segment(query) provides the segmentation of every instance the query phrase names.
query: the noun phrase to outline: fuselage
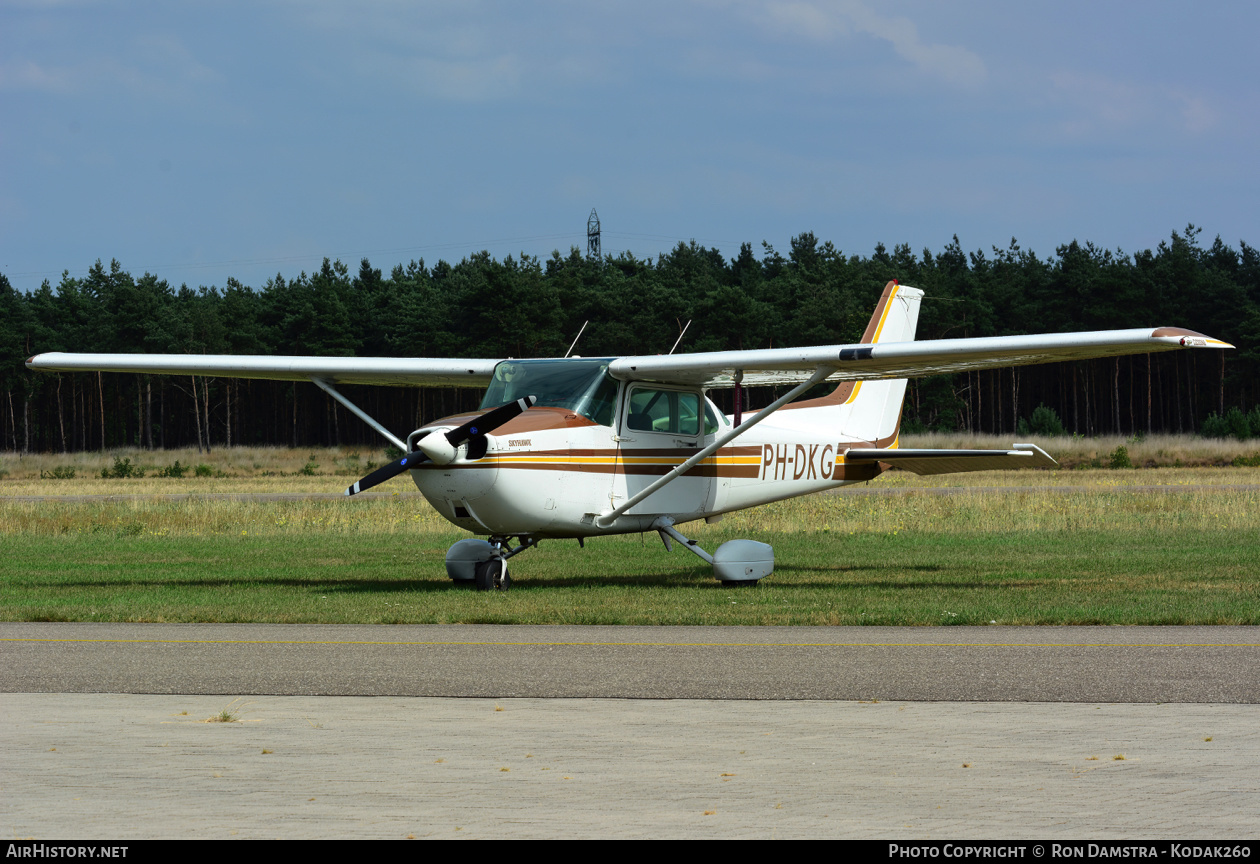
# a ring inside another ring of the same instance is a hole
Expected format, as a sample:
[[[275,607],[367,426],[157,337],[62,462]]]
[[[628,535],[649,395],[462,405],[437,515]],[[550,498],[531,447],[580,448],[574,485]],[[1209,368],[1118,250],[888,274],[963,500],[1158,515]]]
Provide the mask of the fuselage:
[[[874,478],[884,469],[879,464],[845,465],[844,452],[852,444],[872,445],[871,439],[847,439],[836,426],[837,404],[777,412],[602,528],[596,520],[730,430],[735,418],[721,414],[701,391],[636,382],[617,385],[611,408],[596,413],[555,406],[533,407],[486,437],[486,451],[480,458],[470,458],[466,447],[461,447],[454,462],[444,466],[426,463],[411,471],[412,480],[437,511],[457,526],[478,534],[576,537],[645,531],[659,516],[669,516],[678,524]],[[442,418],[414,432],[410,444],[427,432],[456,427],[475,414]]]

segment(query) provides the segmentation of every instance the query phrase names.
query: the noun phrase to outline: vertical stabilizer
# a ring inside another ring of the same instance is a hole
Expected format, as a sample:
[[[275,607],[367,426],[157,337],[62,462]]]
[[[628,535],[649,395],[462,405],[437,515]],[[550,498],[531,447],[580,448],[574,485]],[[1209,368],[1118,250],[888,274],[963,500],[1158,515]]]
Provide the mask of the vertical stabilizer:
[[[907,286],[899,285],[895,280],[886,285],[862,339],[863,344],[871,344],[913,341],[915,337],[920,304],[924,291]]]
[[[897,438],[907,379],[873,380],[850,383],[844,405],[847,410],[842,418],[840,431],[846,438],[871,442],[880,447],[894,446]],[[923,291],[891,282],[886,287],[863,337],[864,344],[875,344],[914,341]]]

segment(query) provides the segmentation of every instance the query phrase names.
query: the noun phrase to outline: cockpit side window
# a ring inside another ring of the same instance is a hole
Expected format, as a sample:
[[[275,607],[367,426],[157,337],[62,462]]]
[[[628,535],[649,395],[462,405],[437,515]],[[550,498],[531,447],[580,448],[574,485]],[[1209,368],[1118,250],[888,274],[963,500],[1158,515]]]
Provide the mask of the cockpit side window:
[[[701,421],[700,398],[698,393],[668,390],[639,386],[632,390],[627,408],[626,428],[631,431],[657,432],[688,436],[700,435]]]

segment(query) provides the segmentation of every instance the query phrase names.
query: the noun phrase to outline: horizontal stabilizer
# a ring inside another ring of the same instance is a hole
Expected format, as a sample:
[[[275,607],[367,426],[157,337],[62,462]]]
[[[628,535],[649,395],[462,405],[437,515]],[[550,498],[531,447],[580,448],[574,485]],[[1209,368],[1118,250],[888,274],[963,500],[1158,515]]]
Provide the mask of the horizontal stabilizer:
[[[844,456],[846,463],[881,462],[921,475],[928,475],[990,470],[1004,470],[1024,468],[1054,468],[1058,465],[1045,451],[1033,444],[1017,444],[1010,450],[893,449],[849,449]]]

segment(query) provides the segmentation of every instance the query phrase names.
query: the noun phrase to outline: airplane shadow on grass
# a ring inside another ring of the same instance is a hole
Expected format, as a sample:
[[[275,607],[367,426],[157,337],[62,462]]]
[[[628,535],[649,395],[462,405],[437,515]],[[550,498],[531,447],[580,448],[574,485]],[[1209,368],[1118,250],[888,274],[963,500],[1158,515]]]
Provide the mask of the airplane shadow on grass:
[[[813,578],[794,577],[789,581],[776,579],[774,574],[765,578],[764,587],[782,591],[825,588],[842,590],[877,589],[966,589],[974,590],[1015,587],[1035,587],[1038,582],[1024,578],[1014,581],[1004,577],[989,581],[978,581],[974,578],[930,580],[930,574],[947,573],[949,568],[939,565],[893,566],[837,566],[817,567],[784,565],[776,568],[776,574],[818,574]],[[585,577],[513,577],[512,590],[527,590],[533,588],[569,588],[630,587],[727,589],[755,587],[758,583],[721,583],[715,580],[709,567],[700,566],[665,573],[651,574],[609,574]],[[888,574],[904,573],[912,578],[898,579]],[[878,579],[866,578],[866,574],[884,576]]]
[[[211,579],[164,579],[61,582],[57,587],[83,589],[207,589],[288,588],[322,593],[339,592],[366,593],[396,593],[402,591],[423,591],[430,592],[448,589],[453,583],[445,579],[437,580],[400,579],[396,580],[347,578],[341,579],[243,578],[222,577]]]
[[[371,579],[349,577],[312,579],[289,578],[135,579],[103,582],[97,581],[62,582],[58,587],[78,589],[108,589],[121,590],[283,588],[306,592],[356,594],[438,593],[471,590],[471,584],[457,584],[441,575],[428,578]],[[780,565],[775,573],[794,574],[818,574],[813,578],[793,578],[789,581],[767,577],[766,587],[781,591],[826,588],[848,591],[876,589],[899,590],[935,589],[971,590],[1038,587],[1042,582],[1026,577],[996,577],[992,580],[911,578],[899,579],[890,574],[901,573],[923,577],[948,571],[942,565],[824,566]],[[709,568],[701,566],[663,573],[609,574],[586,576],[557,577],[521,575],[513,577],[511,590],[625,588],[629,587],[682,589],[695,588],[720,590],[739,587],[751,588],[757,584],[724,584],[715,580]],[[878,573],[883,578],[872,579]]]

